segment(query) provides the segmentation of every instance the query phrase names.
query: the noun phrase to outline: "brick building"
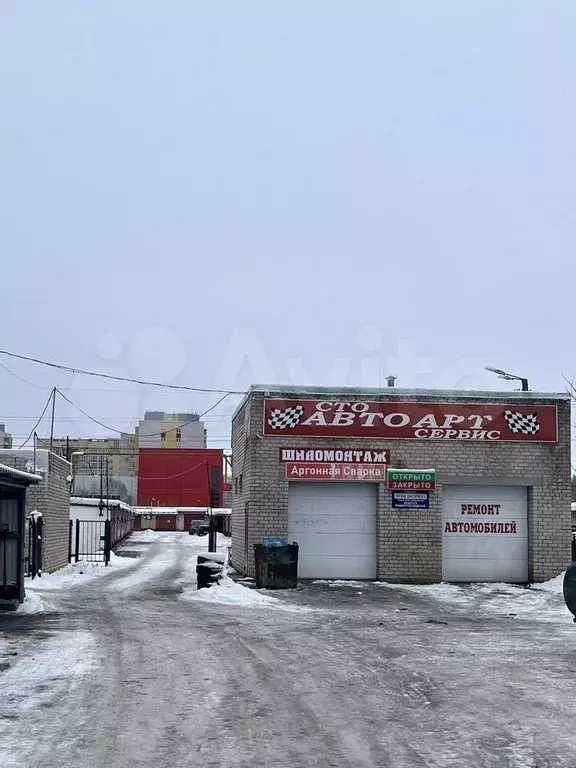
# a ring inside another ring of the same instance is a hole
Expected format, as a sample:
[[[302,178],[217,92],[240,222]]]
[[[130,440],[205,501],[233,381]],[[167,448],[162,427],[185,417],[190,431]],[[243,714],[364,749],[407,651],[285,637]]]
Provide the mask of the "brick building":
[[[232,428],[233,475],[232,564],[240,572],[254,574],[253,546],[276,534],[300,544],[300,578],[361,578],[400,582],[432,583],[442,581],[543,581],[556,575],[570,563],[570,401],[568,395],[431,390],[310,389],[253,387],[234,413]]]
[[[0,450],[0,463],[24,472],[34,472],[43,479],[28,488],[26,496],[26,516],[37,511],[43,516],[42,558],[43,570],[48,573],[57,570],[68,564],[70,506],[70,479],[71,465],[65,459],[46,450],[35,450]]]

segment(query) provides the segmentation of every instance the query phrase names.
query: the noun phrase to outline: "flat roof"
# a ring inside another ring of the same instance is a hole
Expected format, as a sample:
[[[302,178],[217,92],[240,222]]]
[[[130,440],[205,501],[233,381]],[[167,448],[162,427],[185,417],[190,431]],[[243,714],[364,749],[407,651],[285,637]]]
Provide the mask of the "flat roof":
[[[23,471],[7,465],[0,463],[0,475],[8,475],[13,478],[26,481],[30,484],[36,483],[42,481],[43,477],[39,475]]]
[[[404,397],[416,397],[430,399],[472,400],[513,401],[517,402],[545,400],[570,401],[571,395],[566,392],[559,393],[523,391],[475,390],[417,388],[379,387],[374,388],[352,387],[331,387],[311,385],[273,385],[255,384],[250,386],[247,393],[242,399],[233,414],[233,419],[252,394],[262,394],[273,397],[292,396],[308,397],[312,398],[316,396],[333,396],[338,397],[367,396],[393,400]]]
[[[70,498],[70,506],[100,506],[101,503],[103,507],[112,508],[120,508],[132,512],[133,508],[128,504],[118,499],[110,499],[106,500],[104,497],[101,501],[99,498],[91,497],[82,497],[74,496]]]
[[[189,513],[204,514],[207,516],[216,516],[231,515],[233,511],[229,508],[192,507],[177,507],[147,506],[140,506],[133,508],[136,515],[175,515]]]

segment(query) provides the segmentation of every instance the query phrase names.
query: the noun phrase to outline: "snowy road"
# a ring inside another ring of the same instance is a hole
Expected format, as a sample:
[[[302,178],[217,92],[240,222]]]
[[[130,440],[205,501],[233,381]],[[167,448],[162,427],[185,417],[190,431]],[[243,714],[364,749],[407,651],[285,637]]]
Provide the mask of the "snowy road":
[[[576,628],[558,604],[558,595],[515,589],[397,588],[375,585],[315,584],[273,600],[250,591],[247,605],[199,601],[192,591],[196,551],[192,536],[169,534],[140,540],[141,557],[83,584],[41,593],[51,613],[0,617],[0,761],[1,768],[126,768],[176,768],[363,767],[572,768],[576,763],[573,692],[576,676]]]

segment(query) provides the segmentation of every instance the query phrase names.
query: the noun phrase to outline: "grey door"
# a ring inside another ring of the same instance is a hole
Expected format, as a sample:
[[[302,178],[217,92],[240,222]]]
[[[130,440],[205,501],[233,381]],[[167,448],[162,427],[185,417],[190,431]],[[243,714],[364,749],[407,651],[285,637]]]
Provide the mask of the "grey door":
[[[22,540],[23,536],[22,525],[22,503],[18,495],[10,496],[3,494],[0,498],[0,599],[10,600],[20,598],[20,591],[22,579]]]

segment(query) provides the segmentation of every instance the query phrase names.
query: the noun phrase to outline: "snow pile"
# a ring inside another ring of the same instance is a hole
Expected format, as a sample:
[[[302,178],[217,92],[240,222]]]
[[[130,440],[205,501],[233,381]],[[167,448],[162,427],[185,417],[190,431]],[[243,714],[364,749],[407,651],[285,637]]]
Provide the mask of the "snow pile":
[[[532,584],[529,588],[536,590],[549,592],[559,594],[563,594],[563,584],[565,575],[565,571],[554,578],[546,582]]]
[[[24,615],[32,615],[51,612],[54,608],[41,599],[39,595],[27,588],[24,602],[18,606],[17,611],[8,611],[2,612],[2,618],[7,618]]]
[[[145,529],[147,530],[132,533],[130,537],[130,542],[136,542],[140,540],[147,541],[155,539],[160,539],[161,533],[150,529]]]
[[[39,595],[32,591],[27,591],[24,603],[19,606],[17,613],[18,615],[25,614],[30,615],[42,613],[48,610]]]
[[[320,584],[338,588],[341,587],[359,588],[363,588],[367,586],[367,582],[362,582],[350,580],[315,580],[312,584]]]
[[[246,587],[233,581],[229,577],[224,577],[220,582],[212,587],[188,592],[183,597],[187,600],[193,600],[203,602],[215,603],[225,605],[236,605],[254,607],[269,607],[280,604],[279,599],[260,594],[255,590]]]
[[[208,588],[188,590],[181,595],[182,600],[193,602],[211,603],[221,605],[272,609],[295,613],[303,613],[322,610],[305,606],[289,603],[258,590],[247,587],[225,576],[215,585]]]

